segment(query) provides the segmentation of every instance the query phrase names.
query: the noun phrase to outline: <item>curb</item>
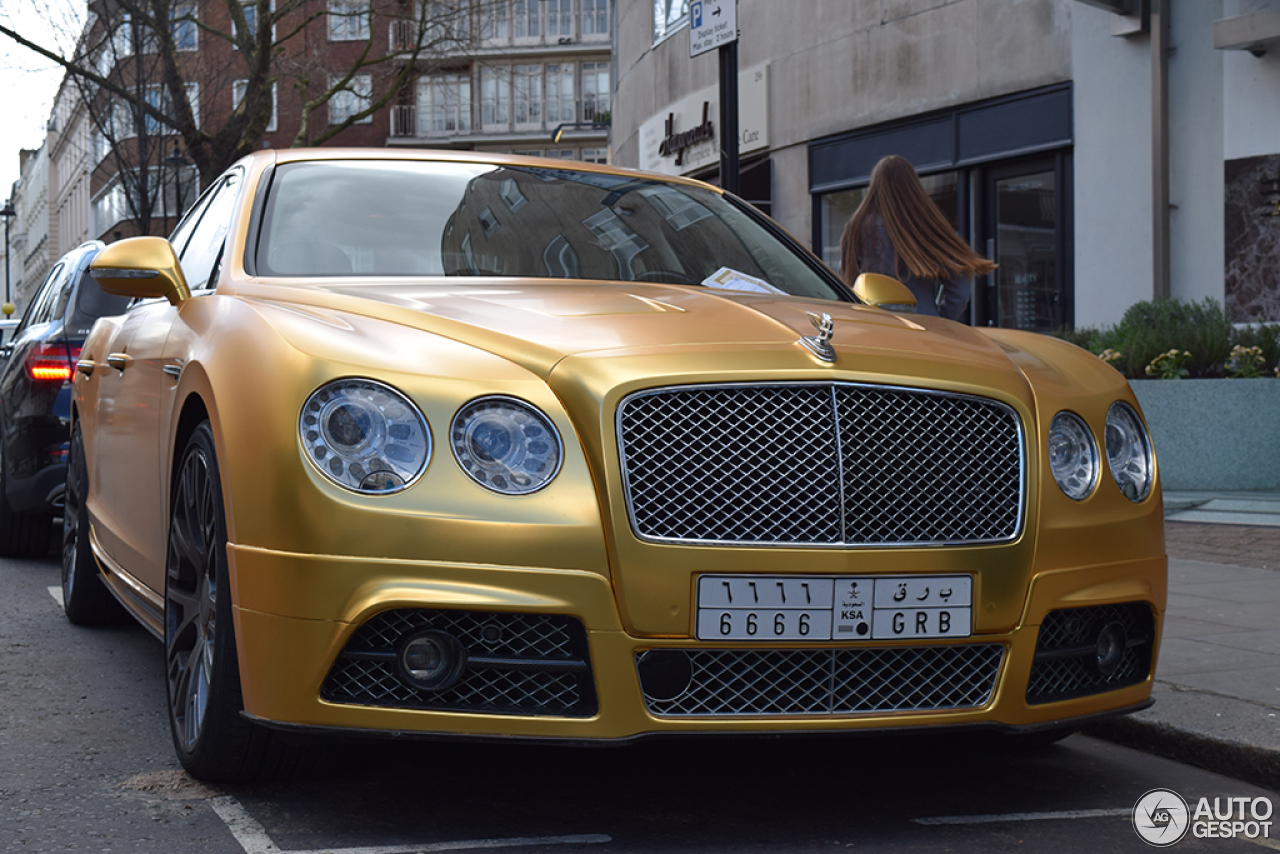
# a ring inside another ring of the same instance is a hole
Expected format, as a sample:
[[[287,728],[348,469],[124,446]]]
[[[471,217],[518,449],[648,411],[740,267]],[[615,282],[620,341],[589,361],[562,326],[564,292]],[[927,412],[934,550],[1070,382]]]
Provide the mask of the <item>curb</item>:
[[[1275,791],[1280,791],[1280,751],[1214,737],[1182,728],[1170,723],[1144,720],[1130,716],[1102,721],[1082,727],[1083,733],[1191,765]]]

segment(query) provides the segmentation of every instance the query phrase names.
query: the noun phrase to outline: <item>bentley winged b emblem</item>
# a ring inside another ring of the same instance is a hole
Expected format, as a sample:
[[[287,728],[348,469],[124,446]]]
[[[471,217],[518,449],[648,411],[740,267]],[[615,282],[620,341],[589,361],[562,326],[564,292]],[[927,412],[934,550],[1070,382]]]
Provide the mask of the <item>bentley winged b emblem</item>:
[[[797,342],[802,345],[822,361],[832,363],[836,362],[836,353],[830,342],[834,333],[834,322],[831,316],[824,312],[820,316],[811,312],[807,312],[809,319],[818,331],[817,335],[801,337]]]

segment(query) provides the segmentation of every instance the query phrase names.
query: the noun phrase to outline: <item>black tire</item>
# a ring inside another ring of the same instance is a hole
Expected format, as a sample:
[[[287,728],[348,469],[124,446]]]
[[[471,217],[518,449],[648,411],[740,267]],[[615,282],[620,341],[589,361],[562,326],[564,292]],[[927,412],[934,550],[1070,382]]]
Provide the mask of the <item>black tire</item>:
[[[0,439],[0,557],[30,557],[47,555],[53,542],[53,517],[51,513],[18,513],[13,511],[6,496],[7,465],[3,457],[4,445]]]
[[[181,452],[172,498],[166,566],[165,613],[165,650],[169,718],[175,749],[184,768],[197,779],[219,782],[239,782],[296,774],[304,758],[299,745],[283,743],[278,734],[244,718],[226,558],[227,535],[217,459],[211,430],[207,421],[198,426]]]
[[[77,625],[93,625],[121,621],[126,613],[103,583],[91,550],[87,515],[84,508],[84,500],[88,490],[87,464],[80,424],[73,426],[68,466],[62,529],[61,564],[61,579],[64,613],[70,622]]]

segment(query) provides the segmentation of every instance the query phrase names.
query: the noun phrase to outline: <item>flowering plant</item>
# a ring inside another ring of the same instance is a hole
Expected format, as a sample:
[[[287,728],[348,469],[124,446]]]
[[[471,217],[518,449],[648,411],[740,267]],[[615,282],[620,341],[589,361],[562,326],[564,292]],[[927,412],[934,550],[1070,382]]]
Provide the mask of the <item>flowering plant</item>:
[[[1183,366],[1192,357],[1191,352],[1174,348],[1155,357],[1145,369],[1145,373],[1149,376],[1160,379],[1181,379],[1189,376],[1189,371]]]
[[[1110,348],[1106,348],[1097,356],[1109,365],[1114,366],[1123,358],[1123,354],[1119,351]]]
[[[1245,347],[1237,343],[1233,348],[1224,366],[1230,377],[1235,378],[1255,378],[1262,375],[1262,368],[1265,362],[1261,347],[1257,346]]]

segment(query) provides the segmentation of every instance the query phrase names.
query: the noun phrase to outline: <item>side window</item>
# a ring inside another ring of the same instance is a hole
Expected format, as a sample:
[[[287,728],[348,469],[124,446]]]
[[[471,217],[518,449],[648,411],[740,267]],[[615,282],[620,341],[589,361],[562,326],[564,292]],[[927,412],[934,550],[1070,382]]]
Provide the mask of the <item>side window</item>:
[[[30,326],[47,322],[51,316],[52,305],[58,294],[57,284],[61,277],[65,266],[62,262],[55,265],[41,285],[36,296],[29,305],[18,328],[15,332],[15,337],[23,332]]]
[[[220,258],[238,197],[241,181],[240,172],[233,172],[224,178],[222,182],[214,191],[180,256],[180,263],[188,285],[193,291],[212,287],[211,277]]]

